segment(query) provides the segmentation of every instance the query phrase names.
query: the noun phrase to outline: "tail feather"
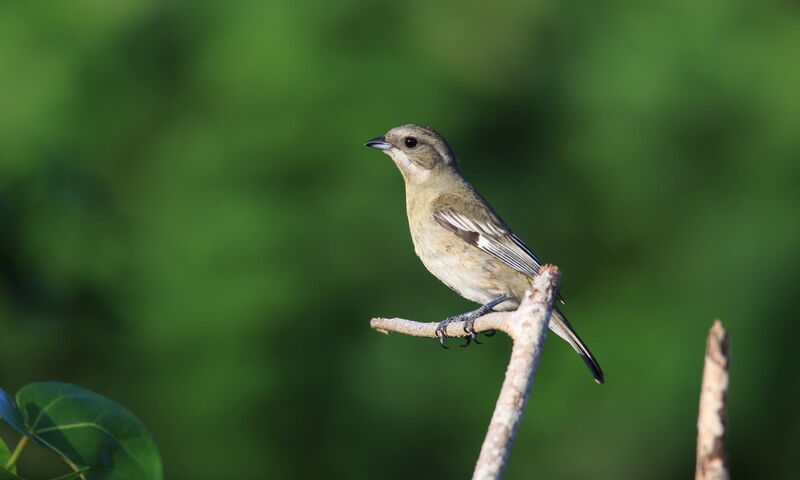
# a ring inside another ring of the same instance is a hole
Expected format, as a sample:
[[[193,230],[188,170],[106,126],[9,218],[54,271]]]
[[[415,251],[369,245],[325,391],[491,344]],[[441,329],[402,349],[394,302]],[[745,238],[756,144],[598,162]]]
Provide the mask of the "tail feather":
[[[600,384],[604,383],[604,375],[599,364],[588,348],[577,334],[564,316],[558,309],[554,309],[550,323],[550,329],[554,331],[557,335],[566,340],[581,357],[589,369],[596,382]]]

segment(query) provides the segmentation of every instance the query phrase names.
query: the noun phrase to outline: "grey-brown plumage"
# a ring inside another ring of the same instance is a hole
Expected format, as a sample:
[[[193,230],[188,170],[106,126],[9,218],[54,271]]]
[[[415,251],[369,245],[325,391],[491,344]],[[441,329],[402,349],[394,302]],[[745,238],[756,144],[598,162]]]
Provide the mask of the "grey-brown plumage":
[[[384,136],[368,141],[365,145],[382,150],[392,159],[399,169],[405,181],[408,220],[415,251],[427,269],[448,286],[464,297],[488,307],[474,311],[478,316],[490,310],[513,310],[517,308],[526,290],[531,289],[531,279],[538,272],[541,262],[510,229],[488,204],[461,175],[456,157],[444,139],[431,128],[419,125],[409,124],[393,128]],[[560,311],[556,308],[549,327],[573,347],[586,363],[598,384],[603,382],[603,372],[594,357]]]

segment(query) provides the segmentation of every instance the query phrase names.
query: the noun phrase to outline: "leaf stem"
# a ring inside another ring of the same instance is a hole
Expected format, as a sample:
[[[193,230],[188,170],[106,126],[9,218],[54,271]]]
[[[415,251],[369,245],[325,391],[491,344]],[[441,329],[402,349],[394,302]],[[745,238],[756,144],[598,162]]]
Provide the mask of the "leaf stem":
[[[9,470],[15,465],[21,454],[27,445],[30,439],[27,435],[23,435],[16,447],[14,451],[7,462],[4,467],[7,470]]]

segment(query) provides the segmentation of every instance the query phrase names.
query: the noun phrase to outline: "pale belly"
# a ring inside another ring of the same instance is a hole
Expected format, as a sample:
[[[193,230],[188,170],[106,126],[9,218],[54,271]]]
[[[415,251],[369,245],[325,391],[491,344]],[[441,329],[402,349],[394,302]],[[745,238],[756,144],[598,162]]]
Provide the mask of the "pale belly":
[[[514,298],[497,306],[494,310],[512,310],[518,308],[519,300],[530,287],[530,279],[494,257],[465,242],[433,221],[415,229],[417,235],[411,234],[416,253],[428,270],[442,282],[465,298],[481,304],[487,303],[502,296],[510,296]],[[439,240],[434,242],[422,240],[423,235],[434,236]]]

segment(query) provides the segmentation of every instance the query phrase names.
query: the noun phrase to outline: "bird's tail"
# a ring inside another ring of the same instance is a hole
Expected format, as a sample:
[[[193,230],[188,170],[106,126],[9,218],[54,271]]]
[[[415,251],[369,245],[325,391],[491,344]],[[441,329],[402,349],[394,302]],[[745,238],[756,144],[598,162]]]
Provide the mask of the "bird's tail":
[[[574,330],[563,314],[558,309],[554,309],[550,323],[550,329],[554,331],[557,335],[566,340],[581,357],[589,369],[596,382],[600,384],[604,383],[604,375],[599,364],[588,348]]]

